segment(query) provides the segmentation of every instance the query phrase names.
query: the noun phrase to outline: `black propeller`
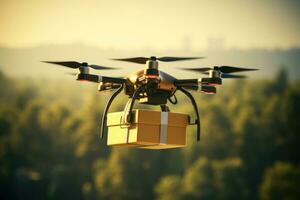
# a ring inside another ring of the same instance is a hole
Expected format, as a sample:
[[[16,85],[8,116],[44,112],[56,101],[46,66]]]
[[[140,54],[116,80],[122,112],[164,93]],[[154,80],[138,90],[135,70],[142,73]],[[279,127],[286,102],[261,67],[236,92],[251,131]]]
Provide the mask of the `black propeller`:
[[[210,70],[217,70],[223,73],[232,73],[246,71],[254,71],[259,69],[245,68],[229,66],[215,66],[212,68],[207,67],[197,68],[182,68],[182,69],[191,71],[202,72],[206,72]]]
[[[222,75],[221,73],[221,78],[237,78],[242,79],[248,77],[244,75],[236,75],[223,73]]]
[[[247,68],[236,67],[230,66],[219,66],[221,67],[216,66],[215,65],[214,70],[218,70],[223,73],[232,73],[246,71],[254,71],[259,69]]]
[[[75,76],[79,73],[69,72],[64,73],[72,76]]]
[[[240,75],[232,74],[222,73],[221,76],[221,78],[246,78],[248,77],[244,75]],[[209,72],[201,72],[202,74],[209,75]]]
[[[159,57],[151,56],[150,58],[146,57],[141,57],[125,58],[121,58],[113,59],[111,60],[124,61],[131,62],[141,64],[146,64],[147,61],[151,60],[156,61],[156,60],[164,62],[168,62],[181,61],[185,60],[202,59],[206,57]]]
[[[102,66],[91,64],[90,66],[89,64],[85,62],[81,63],[74,61],[41,61],[41,62],[53,64],[59,65],[75,69],[77,68],[84,67],[88,67],[98,70],[113,69],[117,69],[115,68]]]

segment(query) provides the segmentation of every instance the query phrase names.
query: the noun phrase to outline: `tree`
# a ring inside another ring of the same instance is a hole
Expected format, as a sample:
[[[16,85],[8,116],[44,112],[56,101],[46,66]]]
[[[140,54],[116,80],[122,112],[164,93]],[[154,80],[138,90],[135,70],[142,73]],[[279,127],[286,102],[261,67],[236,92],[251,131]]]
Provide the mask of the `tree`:
[[[245,182],[242,175],[244,170],[243,168],[242,161],[238,158],[228,158],[224,160],[213,161],[214,175],[214,182],[215,180],[214,186],[216,189],[217,199],[222,199],[220,200],[229,199],[227,200],[236,199],[245,199],[247,191],[246,190],[245,186]]]
[[[291,164],[282,162],[276,162],[274,165],[267,169],[264,175],[264,178],[260,186],[260,199],[265,200],[295,200],[300,199],[300,192],[299,188],[300,182],[300,166],[295,166]]]
[[[284,125],[280,135],[281,137],[281,150],[282,154],[281,159],[283,159],[287,161],[291,161],[294,163],[298,164],[300,161],[300,156],[298,152],[299,148],[300,138],[299,132],[300,128],[300,97],[299,84],[298,84],[293,87],[287,89],[285,96],[284,95],[281,108],[282,110],[282,121]]]
[[[213,170],[211,162],[206,158],[200,158],[188,169],[187,169],[186,173],[183,178],[182,183],[183,192],[184,198],[189,199],[215,199],[216,197],[216,192],[214,187],[213,174]]]
[[[182,190],[181,179],[179,176],[175,175],[171,175],[163,177],[155,187],[155,191],[157,195],[157,199],[160,200],[177,200],[182,199]]]

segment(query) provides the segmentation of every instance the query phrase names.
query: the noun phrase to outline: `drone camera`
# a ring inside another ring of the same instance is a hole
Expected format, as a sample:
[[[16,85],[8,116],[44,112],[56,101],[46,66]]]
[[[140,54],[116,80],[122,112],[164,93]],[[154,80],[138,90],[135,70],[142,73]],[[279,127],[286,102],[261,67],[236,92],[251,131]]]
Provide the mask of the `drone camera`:
[[[162,105],[167,103],[167,100],[170,95],[170,92],[168,91],[159,89],[159,81],[156,79],[150,79],[150,80],[144,90],[143,96],[139,99],[139,103],[145,104],[156,105]]]

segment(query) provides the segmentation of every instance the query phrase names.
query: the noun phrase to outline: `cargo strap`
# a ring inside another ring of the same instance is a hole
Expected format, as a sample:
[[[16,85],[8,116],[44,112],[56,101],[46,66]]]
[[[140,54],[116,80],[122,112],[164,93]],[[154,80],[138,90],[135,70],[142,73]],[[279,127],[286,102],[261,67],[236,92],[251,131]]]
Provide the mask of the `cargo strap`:
[[[126,133],[126,143],[128,144],[129,143],[129,139],[130,129],[128,126]]]
[[[168,126],[168,112],[161,112],[161,116],[160,131],[160,144],[167,144],[167,140]]]
[[[121,119],[121,125],[126,126],[130,126],[130,125],[132,122],[132,112],[135,100],[137,99],[139,95],[142,91],[147,85],[143,85],[139,87],[138,87],[132,96],[133,97],[128,100],[124,110],[123,115]]]
[[[168,106],[166,105],[160,105],[161,109],[161,111],[166,112],[170,112],[170,110]]]
[[[132,101],[134,100],[131,98],[127,101],[122,117],[121,115],[120,124],[122,128],[124,128],[129,127],[132,122],[132,111],[130,111],[130,108],[133,103]]]

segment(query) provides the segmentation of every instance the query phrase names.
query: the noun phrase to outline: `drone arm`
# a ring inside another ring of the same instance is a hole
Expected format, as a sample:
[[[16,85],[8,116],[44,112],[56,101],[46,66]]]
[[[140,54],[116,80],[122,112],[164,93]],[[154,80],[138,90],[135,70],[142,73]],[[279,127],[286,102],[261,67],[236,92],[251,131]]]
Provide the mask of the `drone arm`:
[[[106,126],[107,114],[111,104],[115,98],[122,90],[124,86],[124,84],[122,84],[118,89],[114,91],[114,92],[109,99],[110,100],[108,100],[103,113],[101,125],[100,138],[102,139],[104,134],[105,126]]]
[[[174,81],[174,85],[178,87],[193,86],[198,86],[199,82],[199,80],[197,79],[178,79]]]
[[[119,84],[122,84],[126,82],[126,79],[113,77],[101,76],[101,82],[107,82]]]
[[[179,87],[177,88],[186,95],[191,101],[193,106],[196,113],[196,118],[197,116],[196,122],[195,120],[197,127],[197,141],[200,141],[200,117],[197,105],[195,100],[191,93],[184,89],[185,88]]]
[[[203,92],[206,94],[215,94],[216,92],[216,87],[213,85],[209,85],[201,79],[179,79],[174,81],[174,85],[179,88],[184,88],[190,90],[198,91]]]
[[[97,75],[91,74],[87,74],[81,73],[77,75],[77,80],[78,80],[82,81],[81,80],[93,82],[99,83],[102,82],[106,82],[118,84],[122,84],[126,82],[126,79],[120,78],[110,77]]]

